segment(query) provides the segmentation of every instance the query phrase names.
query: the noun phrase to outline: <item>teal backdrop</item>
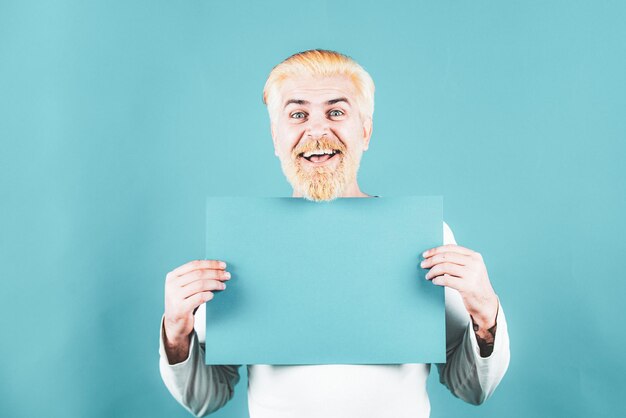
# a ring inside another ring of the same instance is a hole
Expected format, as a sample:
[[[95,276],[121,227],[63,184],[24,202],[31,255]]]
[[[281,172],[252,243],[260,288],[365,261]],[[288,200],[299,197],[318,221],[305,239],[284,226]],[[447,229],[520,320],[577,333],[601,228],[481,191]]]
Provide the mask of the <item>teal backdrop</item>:
[[[272,149],[267,114],[260,97],[270,68],[292,53],[311,48],[335,49],[354,57],[372,74],[377,86],[373,138],[359,173],[363,191],[381,195],[444,195],[444,216],[460,244],[481,252],[508,317],[511,343],[511,365],[495,395],[480,407],[463,404],[438,383],[435,369],[429,381],[433,417],[617,417],[624,413],[626,283],[624,273],[626,118],[626,7],[622,1],[394,1],[226,2],[208,1],[4,1],[0,1],[0,299],[2,339],[0,350],[0,417],[189,417],[168,393],[158,372],[158,326],[163,310],[164,274],[180,264],[204,256],[204,200],[207,195],[286,196],[291,194]],[[246,379],[244,375],[232,402],[215,417],[246,417]]]

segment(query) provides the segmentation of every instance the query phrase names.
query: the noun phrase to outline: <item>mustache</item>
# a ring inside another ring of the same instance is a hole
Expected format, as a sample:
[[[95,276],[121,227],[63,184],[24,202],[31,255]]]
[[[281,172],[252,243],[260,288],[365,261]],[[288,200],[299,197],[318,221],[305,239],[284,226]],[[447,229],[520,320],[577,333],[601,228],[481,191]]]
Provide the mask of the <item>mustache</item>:
[[[298,143],[296,147],[292,150],[292,157],[296,158],[307,152],[319,150],[334,150],[338,151],[344,155],[346,151],[345,145],[340,141],[323,136],[309,139],[305,141]]]

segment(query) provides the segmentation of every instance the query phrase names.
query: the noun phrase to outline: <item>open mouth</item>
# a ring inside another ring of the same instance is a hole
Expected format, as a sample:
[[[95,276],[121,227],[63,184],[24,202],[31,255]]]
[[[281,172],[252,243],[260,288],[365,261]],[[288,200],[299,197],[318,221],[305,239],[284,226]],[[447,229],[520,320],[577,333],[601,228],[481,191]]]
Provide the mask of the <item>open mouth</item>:
[[[326,162],[330,160],[337,155],[341,153],[339,150],[325,149],[321,150],[308,151],[304,153],[300,153],[299,156],[305,159],[310,162],[315,163],[322,163]]]

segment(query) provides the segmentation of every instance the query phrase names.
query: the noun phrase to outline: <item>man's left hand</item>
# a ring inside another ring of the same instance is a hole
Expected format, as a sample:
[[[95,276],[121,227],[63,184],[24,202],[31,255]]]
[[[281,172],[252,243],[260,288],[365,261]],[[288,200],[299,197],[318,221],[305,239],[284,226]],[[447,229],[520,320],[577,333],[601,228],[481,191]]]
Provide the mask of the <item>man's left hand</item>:
[[[426,275],[426,279],[430,280],[437,285],[446,286],[456,289],[462,297],[464,304],[474,323],[474,330],[487,330],[496,325],[496,318],[498,310],[498,298],[491,285],[483,258],[479,253],[459,245],[449,244],[429,249],[423,253],[424,260],[419,264],[423,268],[430,269]]]

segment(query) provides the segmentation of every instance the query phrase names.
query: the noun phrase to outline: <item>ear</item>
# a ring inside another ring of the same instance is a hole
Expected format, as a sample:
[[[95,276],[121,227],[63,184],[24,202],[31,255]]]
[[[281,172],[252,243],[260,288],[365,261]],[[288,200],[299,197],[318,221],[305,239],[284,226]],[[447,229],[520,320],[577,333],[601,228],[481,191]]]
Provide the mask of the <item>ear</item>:
[[[371,136],[373,127],[373,122],[371,117],[366,117],[364,121],[363,122],[363,134],[364,144],[363,151],[366,151],[368,149]]]
[[[270,128],[274,149],[275,156],[278,156],[277,139],[276,134],[275,127],[273,122],[270,123]]]

